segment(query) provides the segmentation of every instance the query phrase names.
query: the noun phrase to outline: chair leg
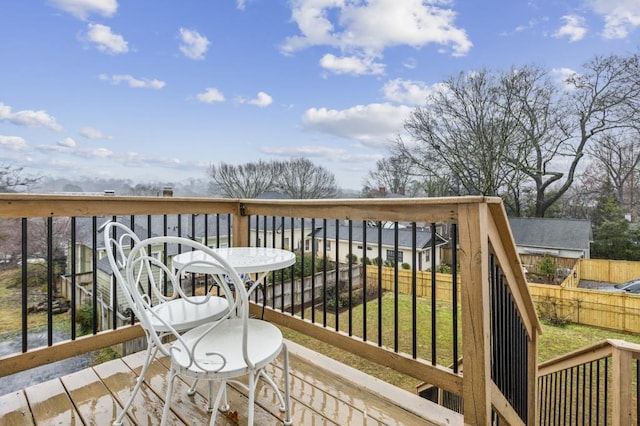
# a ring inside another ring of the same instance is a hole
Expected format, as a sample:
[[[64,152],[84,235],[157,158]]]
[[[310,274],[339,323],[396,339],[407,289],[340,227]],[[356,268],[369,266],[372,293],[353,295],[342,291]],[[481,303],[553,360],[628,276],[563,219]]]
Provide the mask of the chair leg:
[[[123,424],[123,420],[130,407],[131,406],[136,395],[142,385],[145,376],[150,364],[157,354],[158,348],[149,341],[148,344],[145,358],[141,372],[136,381],[136,383],[129,397],[124,405],[122,410],[119,414],[116,419],[112,424],[114,426],[120,426]]]
[[[283,396],[281,392],[278,388],[276,384],[270,376],[262,370],[260,370],[259,374],[262,379],[268,383],[272,388],[278,400],[279,404],[279,410],[283,413],[286,409],[286,404]]]
[[[219,385],[220,386],[216,395],[215,401],[212,407],[211,412],[212,410],[210,421],[210,426],[214,426],[217,417],[218,409],[220,402],[224,395],[226,401],[226,381],[221,381]],[[209,381],[209,386],[212,386],[213,381]]]
[[[284,360],[283,363],[284,371],[285,401],[285,417],[284,424],[288,426],[292,424],[290,402],[290,382],[289,361],[289,357],[287,345],[283,343]]]
[[[222,389],[221,389],[223,397],[222,402],[222,406],[221,404],[220,409],[223,411],[228,411],[230,410],[230,406],[228,400],[227,388],[227,384],[226,381],[222,381],[219,385]]]
[[[170,369],[168,380],[167,391],[165,399],[165,402],[163,410],[161,422],[161,426],[165,426],[167,423],[170,410],[171,400],[173,389],[174,380],[177,374],[177,372],[172,368]]]
[[[254,420],[254,414],[255,392],[257,384],[258,376],[257,378],[254,371],[249,371],[248,382],[249,386],[248,393],[249,393],[248,398],[248,410],[247,414],[248,418],[248,426],[253,426]]]
[[[187,395],[192,396],[196,393],[196,389],[198,381],[196,378],[193,383],[191,387],[189,389],[187,393]]]

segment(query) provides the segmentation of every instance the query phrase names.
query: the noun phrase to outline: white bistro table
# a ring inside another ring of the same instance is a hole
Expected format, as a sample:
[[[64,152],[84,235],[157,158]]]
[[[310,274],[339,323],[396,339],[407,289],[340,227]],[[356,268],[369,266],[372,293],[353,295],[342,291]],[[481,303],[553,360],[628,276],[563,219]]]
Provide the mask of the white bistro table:
[[[276,248],[254,247],[229,247],[225,248],[217,248],[212,250],[227,260],[230,264],[240,275],[245,274],[257,274],[257,278],[253,281],[251,285],[246,291],[250,294],[260,285],[269,272],[285,268],[294,264],[296,260],[294,253],[290,251]],[[174,268],[193,273],[216,274],[224,273],[223,269],[217,270],[211,265],[218,263],[213,259],[200,250],[183,252],[172,257],[172,263]],[[205,260],[213,263],[197,263]]]

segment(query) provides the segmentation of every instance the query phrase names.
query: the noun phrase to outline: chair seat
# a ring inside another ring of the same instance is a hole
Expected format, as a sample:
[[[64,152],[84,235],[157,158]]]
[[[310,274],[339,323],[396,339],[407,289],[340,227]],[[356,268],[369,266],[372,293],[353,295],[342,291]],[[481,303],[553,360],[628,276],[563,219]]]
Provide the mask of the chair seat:
[[[173,327],[173,329],[179,332],[185,331],[220,318],[228,312],[228,303],[227,299],[216,296],[211,296],[208,301],[203,303],[207,296],[193,296],[188,300],[181,298],[176,299],[154,306],[152,309],[157,315]],[[158,318],[152,316],[151,321],[157,332],[164,332],[169,331]]]
[[[226,363],[219,371],[210,373],[221,379],[235,377],[245,374],[250,370],[244,360],[242,336],[242,319],[230,319],[225,321],[205,335],[197,347],[195,357],[205,368],[218,369],[223,362],[219,356],[207,356],[205,352],[209,353],[214,351],[224,356]],[[248,319],[247,347],[248,357],[258,370],[274,360],[282,350],[283,338],[281,331],[274,324],[258,319]],[[197,366],[190,363],[190,357],[185,351],[174,350],[172,354],[172,367],[183,374],[195,377],[208,375],[207,373]],[[192,346],[209,325],[204,325],[193,329],[184,334],[183,338],[187,345]],[[177,349],[181,346],[176,344]]]

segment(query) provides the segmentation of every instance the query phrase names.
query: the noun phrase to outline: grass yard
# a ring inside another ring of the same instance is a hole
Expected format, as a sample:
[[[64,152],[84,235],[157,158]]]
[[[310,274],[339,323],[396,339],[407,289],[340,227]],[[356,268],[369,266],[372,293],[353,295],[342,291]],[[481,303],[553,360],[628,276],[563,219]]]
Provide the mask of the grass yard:
[[[555,326],[542,322],[543,333],[539,341],[539,361],[542,362],[606,339],[619,339],[640,344],[640,336],[638,335],[573,324],[562,326]],[[411,392],[415,391],[420,382],[414,378],[399,373],[387,367],[373,363],[358,356],[289,329],[284,329],[283,334],[289,339],[313,349],[352,367]],[[436,359],[439,364],[449,365],[453,362],[452,332],[453,316],[449,304],[438,304],[436,315],[437,334],[436,339]],[[418,329],[418,355],[426,360],[431,360],[431,311],[430,300],[417,299],[416,310],[417,324],[425,326]],[[410,354],[412,346],[411,324],[412,312],[411,297],[400,294],[397,306],[399,325],[397,336],[399,350]],[[367,302],[367,340],[377,342],[378,334],[378,299]],[[393,295],[388,293],[383,296],[381,306],[383,323],[392,324],[395,313],[395,305]],[[359,305],[352,310],[352,335],[362,336],[363,306]],[[384,329],[382,335],[383,345],[393,347],[395,334],[393,329]],[[349,323],[348,312],[339,313],[338,324],[340,330],[347,332]],[[335,330],[335,314],[327,313],[327,327]],[[316,323],[322,323],[323,315],[322,311],[316,311]],[[306,319],[311,319],[311,310],[307,309],[304,314]],[[462,317],[458,316],[458,320],[460,329]],[[459,345],[463,336],[459,333]],[[462,356],[461,349],[458,356]]]

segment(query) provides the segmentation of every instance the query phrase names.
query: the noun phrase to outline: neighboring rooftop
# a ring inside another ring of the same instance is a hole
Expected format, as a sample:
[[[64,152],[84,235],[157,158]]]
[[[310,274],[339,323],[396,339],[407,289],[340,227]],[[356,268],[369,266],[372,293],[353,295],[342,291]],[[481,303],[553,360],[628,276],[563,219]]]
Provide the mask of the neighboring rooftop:
[[[558,249],[570,249],[589,250],[590,244],[592,237],[591,220],[576,219],[534,218],[510,217],[509,222],[517,246],[527,246],[542,247]]]

